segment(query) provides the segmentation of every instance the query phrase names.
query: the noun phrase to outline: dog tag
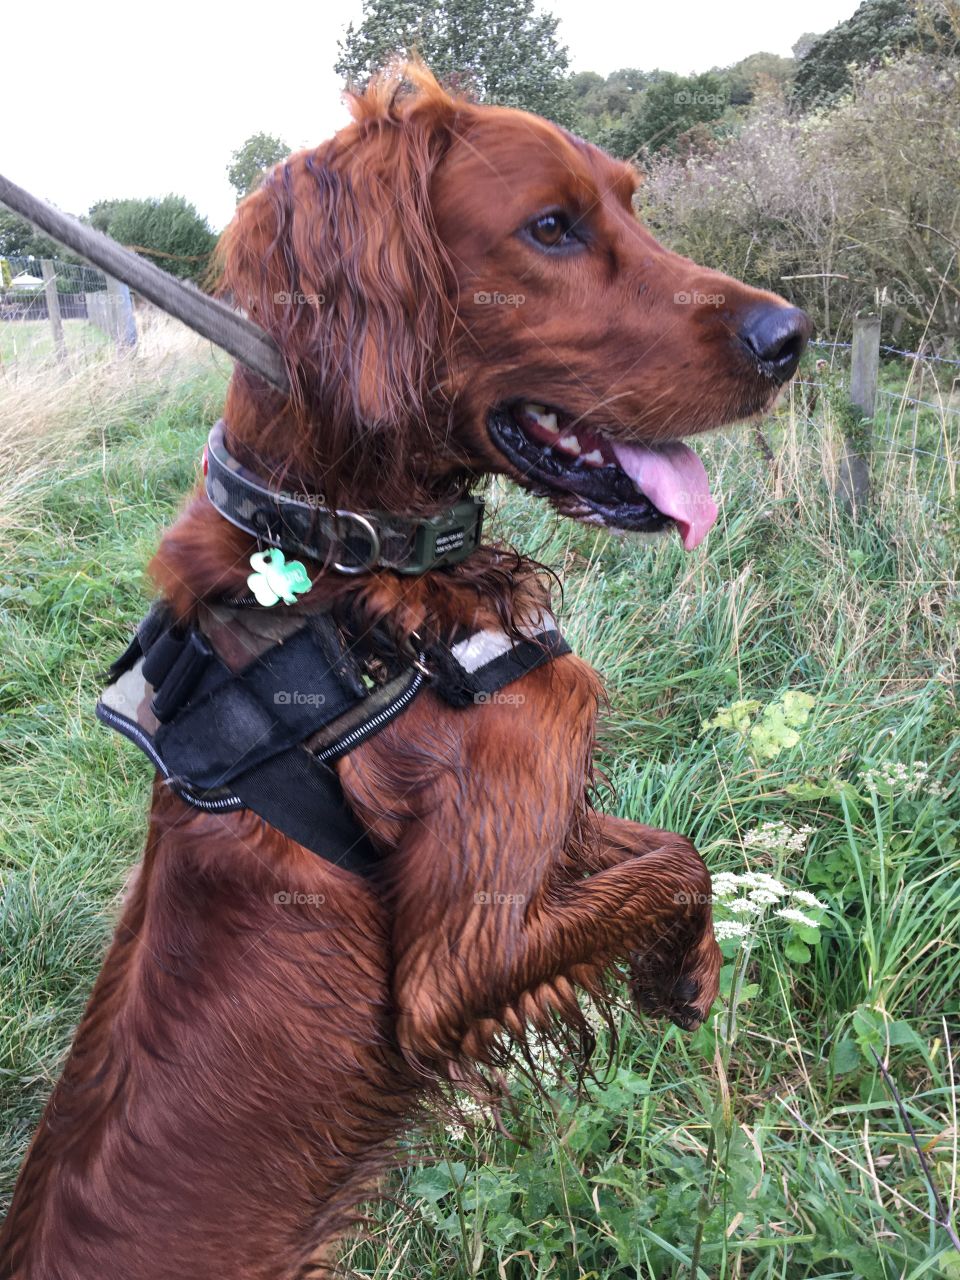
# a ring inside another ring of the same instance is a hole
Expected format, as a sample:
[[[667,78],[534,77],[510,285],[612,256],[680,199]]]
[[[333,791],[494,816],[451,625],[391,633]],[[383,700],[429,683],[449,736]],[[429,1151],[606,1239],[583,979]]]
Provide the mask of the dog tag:
[[[312,585],[304,565],[297,560],[286,563],[284,553],[276,548],[265,551],[253,553],[249,562],[254,571],[247,577],[247,584],[260,605],[270,607],[281,600],[288,605],[296,603],[297,597],[309,591]]]

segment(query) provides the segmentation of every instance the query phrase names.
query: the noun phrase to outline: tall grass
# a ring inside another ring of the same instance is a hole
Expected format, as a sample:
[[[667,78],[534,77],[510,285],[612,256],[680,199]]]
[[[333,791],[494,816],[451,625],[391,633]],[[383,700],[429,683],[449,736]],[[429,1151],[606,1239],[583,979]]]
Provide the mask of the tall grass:
[[[7,498],[34,475],[44,473],[52,460],[65,457],[79,445],[91,441],[99,427],[102,432],[132,417],[148,417],[152,406],[162,407],[171,397],[171,390],[204,360],[216,377],[216,363],[226,366],[225,358],[212,356],[211,348],[181,323],[152,308],[145,308],[139,320],[140,337],[137,351],[118,359],[112,345],[87,322],[65,322],[68,356],[62,365],[55,360],[46,322],[0,325],[0,469]]]
[[[693,836],[714,871],[764,872],[826,904],[814,930],[759,912],[750,940],[724,942],[723,998],[713,1019],[693,1036],[623,1014],[619,1049],[605,1082],[578,1100],[546,1061],[548,1099],[532,1096],[519,1078],[515,1141],[478,1115],[460,1129],[437,1125],[429,1158],[418,1150],[365,1236],[345,1248],[346,1268],[373,1277],[620,1280],[640,1276],[912,1277],[960,1274],[910,1141],[871,1054],[885,1058],[946,1200],[953,1204],[959,1179],[955,1076],[960,980],[960,812],[955,781],[960,735],[956,710],[958,517],[956,505],[958,417],[909,407],[878,437],[873,510],[854,524],[831,498],[841,425],[827,394],[810,418],[798,391],[764,429],[775,460],[769,463],[747,429],[705,441],[703,451],[723,511],[704,549],[685,557],[674,538],[644,543],[556,520],[542,504],[499,482],[491,487],[494,530],[560,571],[564,588],[562,625],[574,648],[604,672],[612,698],[601,747],[609,809]],[[196,475],[199,450],[223,386],[214,371],[182,376],[70,423],[60,445],[39,427],[24,449],[28,464],[9,474],[1,535],[0,902],[0,1178],[8,1189],[102,954],[121,883],[140,852],[150,774],[139,754],[93,722],[100,673],[146,604],[143,564]],[[811,696],[809,718],[767,753],[748,732],[788,689]],[[703,725],[737,703],[752,705],[747,730]]]

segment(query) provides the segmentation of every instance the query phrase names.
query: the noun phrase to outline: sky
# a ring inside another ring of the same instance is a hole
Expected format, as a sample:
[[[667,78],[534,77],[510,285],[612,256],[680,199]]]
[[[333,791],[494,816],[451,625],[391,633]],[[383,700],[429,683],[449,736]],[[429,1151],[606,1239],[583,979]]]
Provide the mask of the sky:
[[[31,27],[52,32],[41,40],[26,40],[8,48],[3,71],[4,101],[20,106],[6,114],[0,134],[0,174],[73,214],[84,213],[98,199],[184,194],[219,232],[233,214],[234,196],[225,174],[232,154],[251,134],[262,131],[281,137],[293,149],[321,142],[348,120],[332,65],[346,24],[361,17],[361,0],[306,4],[280,0],[254,6],[237,0],[229,6],[176,0],[154,7],[100,0],[67,6],[62,1],[31,19]],[[801,7],[756,0],[689,0],[675,5],[603,0],[548,0],[545,6],[560,18],[560,37],[570,50],[572,70],[608,73],[620,67],[659,68],[685,74],[728,64],[759,50],[786,56],[802,32],[823,32],[855,11],[857,0],[809,0]]]

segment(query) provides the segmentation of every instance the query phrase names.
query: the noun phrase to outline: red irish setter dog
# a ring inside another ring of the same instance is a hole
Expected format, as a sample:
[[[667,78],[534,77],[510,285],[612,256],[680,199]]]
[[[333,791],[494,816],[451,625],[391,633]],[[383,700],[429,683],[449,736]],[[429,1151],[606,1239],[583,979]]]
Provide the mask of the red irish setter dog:
[[[570,653],[523,676],[522,698],[456,709],[427,689],[390,725],[336,764],[349,806],[384,857],[377,880],[356,877],[293,842],[250,812],[199,813],[157,782],[145,855],[65,1067],[26,1158],[0,1244],[0,1275],[24,1280],[290,1280],[319,1272],[438,1081],[462,1081],[527,1026],[578,1025],[575,988],[599,993],[605,969],[627,962],[638,1007],[691,1028],[706,1015],[717,992],[719,954],[711,930],[710,875],[686,838],[595,812],[587,796],[601,680]],[[284,396],[237,367],[223,416],[233,453],[290,472],[337,508],[431,513],[489,473],[506,474],[574,519],[638,530],[675,526],[686,548],[695,548],[716,516],[702,464],[678,438],[764,412],[795,370],[809,333],[807,318],[784,302],[664,250],[638,222],[632,208],[636,171],[541,118],[452,98],[420,67],[382,77],[352,101],[353,122],[328,142],[278,165],[239,209],[223,240],[224,285],[281,347],[294,391]],[[313,588],[293,609],[324,609],[333,599],[399,638],[448,634],[458,626],[508,629],[545,603],[542,574],[505,548],[485,545],[462,564],[411,577],[375,571],[353,579],[310,563]],[[244,589],[254,542],[197,495],[164,537],[151,570],[177,617]]]

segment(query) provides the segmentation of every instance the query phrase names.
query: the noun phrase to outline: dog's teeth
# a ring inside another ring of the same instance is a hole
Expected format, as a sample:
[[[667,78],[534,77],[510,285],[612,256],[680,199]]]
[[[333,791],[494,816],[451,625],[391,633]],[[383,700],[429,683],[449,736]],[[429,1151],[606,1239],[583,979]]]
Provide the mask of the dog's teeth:
[[[604,464],[604,458],[601,450],[597,448],[581,456],[581,461],[586,465],[593,467],[602,467]]]
[[[556,443],[556,447],[565,452],[573,456],[578,456],[581,452],[581,446],[579,441],[575,435],[568,435],[560,438]]]
[[[555,413],[548,412],[545,406],[527,403],[523,405],[524,413],[532,419],[544,430],[551,434],[557,434],[559,430]]]

